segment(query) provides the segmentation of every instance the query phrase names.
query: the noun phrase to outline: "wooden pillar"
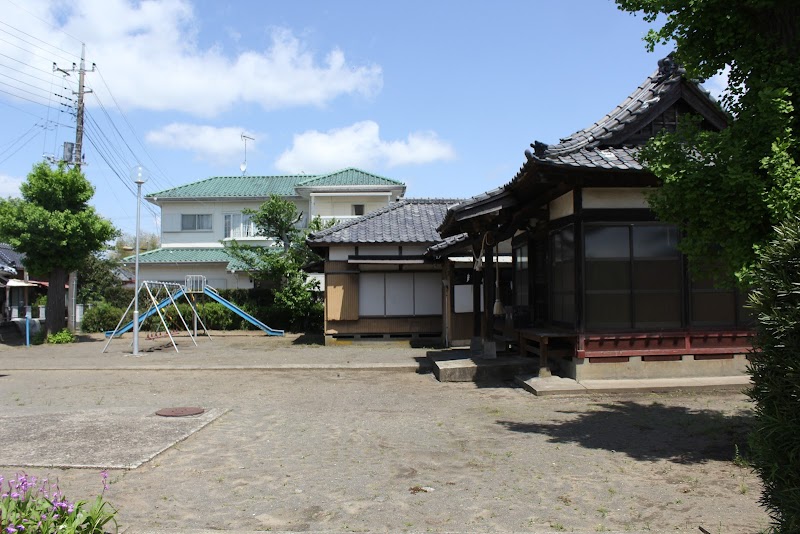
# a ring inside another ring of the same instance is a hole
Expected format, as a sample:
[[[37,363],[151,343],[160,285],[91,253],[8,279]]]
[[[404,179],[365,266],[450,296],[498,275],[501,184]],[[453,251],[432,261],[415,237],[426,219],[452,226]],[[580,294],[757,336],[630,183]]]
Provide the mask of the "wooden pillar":
[[[496,345],[494,340],[493,323],[494,319],[493,314],[493,305],[495,297],[495,280],[494,247],[489,246],[485,248],[484,267],[484,308],[482,316],[483,322],[482,328],[483,344],[483,358],[496,358]]]

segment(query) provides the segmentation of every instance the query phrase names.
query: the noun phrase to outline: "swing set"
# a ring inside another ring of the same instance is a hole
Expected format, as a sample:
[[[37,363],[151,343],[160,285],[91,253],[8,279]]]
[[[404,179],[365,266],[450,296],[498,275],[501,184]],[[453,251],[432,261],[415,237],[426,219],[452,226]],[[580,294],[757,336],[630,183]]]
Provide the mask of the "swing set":
[[[146,312],[139,316],[139,325],[140,329],[146,319],[157,314],[160,320],[155,332],[149,333],[147,339],[154,339],[168,335],[175,351],[179,352],[177,345],[169,328],[169,317],[168,313],[174,310],[195,346],[197,346],[196,338],[198,334],[198,322],[201,326],[206,336],[211,339],[210,335],[198,312],[195,302],[196,295],[204,294],[214,300],[271,336],[284,336],[284,330],[273,329],[222,297],[213,287],[207,285],[205,275],[187,275],[184,286],[174,282],[142,281],[134,297],[113,331],[107,331],[106,335],[109,339],[101,352],[105,353],[112,339],[119,336],[133,329],[133,320],[123,324],[126,317],[139,297],[140,292],[145,291],[149,299],[150,305]],[[184,298],[192,310],[192,316],[193,327],[190,329],[178,307],[178,302]]]
[[[105,333],[109,338],[103,350],[106,351],[112,339],[132,329],[133,320],[123,325],[123,321],[130,311],[139,296],[140,292],[144,292],[149,303],[147,311],[139,316],[140,328],[146,319],[157,314],[159,318],[155,331],[147,333],[147,339],[155,339],[168,336],[175,351],[179,352],[178,348],[169,326],[172,311],[176,314],[194,345],[197,346],[198,322],[202,327],[205,335],[212,339],[199,314],[194,301],[195,293],[202,292],[205,285],[205,277],[200,275],[201,280],[197,280],[198,275],[189,275],[185,286],[175,282],[143,281],[131,302],[113,331]],[[189,327],[178,307],[178,302],[184,299],[192,311],[193,328]]]

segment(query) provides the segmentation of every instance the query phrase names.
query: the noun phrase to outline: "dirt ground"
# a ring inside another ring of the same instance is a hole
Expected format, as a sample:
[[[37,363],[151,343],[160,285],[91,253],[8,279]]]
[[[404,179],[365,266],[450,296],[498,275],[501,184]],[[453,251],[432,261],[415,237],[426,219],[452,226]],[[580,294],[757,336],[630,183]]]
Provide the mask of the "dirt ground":
[[[67,347],[0,348],[0,409],[6,415],[92,409],[153,411],[170,406],[197,406],[226,412],[206,426],[135,470],[112,469],[107,497],[118,509],[119,526],[129,532],[196,530],[374,532],[698,532],[699,525],[713,533],[758,532],[768,524],[768,516],[758,504],[760,481],[749,469],[735,464],[736,445],[744,452],[751,411],[745,395],[727,392],[536,397],[509,383],[438,383],[431,374],[380,370],[334,369],[292,370],[213,368],[211,361],[250,362],[381,361],[385,359],[423,358],[425,349],[359,348],[327,348],[299,343],[296,338],[266,343],[261,336],[219,337],[201,349],[183,348],[180,356],[165,350],[136,359],[123,355],[125,343],[110,354],[98,356],[101,341],[97,338]],[[93,498],[103,487],[95,469],[25,468],[29,474],[55,479],[70,498]],[[8,476],[23,468],[0,465],[0,474]],[[195,361],[195,368],[181,368],[180,361]],[[81,370],[69,370],[70,361]]]

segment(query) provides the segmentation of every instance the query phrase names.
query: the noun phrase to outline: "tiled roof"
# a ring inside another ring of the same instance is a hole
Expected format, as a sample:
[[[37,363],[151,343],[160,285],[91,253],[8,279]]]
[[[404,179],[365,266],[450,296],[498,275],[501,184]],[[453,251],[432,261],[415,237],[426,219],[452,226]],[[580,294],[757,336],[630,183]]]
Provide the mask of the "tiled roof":
[[[450,209],[440,229],[446,234],[461,230],[453,225],[455,215],[499,199],[539,174],[535,169],[556,168],[643,172],[644,168],[637,160],[639,147],[629,139],[653,120],[657,112],[678,100],[687,93],[692,93],[692,101],[702,108],[704,117],[717,127],[723,128],[728,118],[711,96],[695,82],[684,78],[684,70],[669,56],[658,62],[659,69],[650,76],[622,103],[600,120],[588,127],[560,140],[557,144],[548,145],[537,141],[531,144],[532,150],[525,150],[526,161],[515,177],[509,182],[493,190],[475,196]]]
[[[456,235],[448,237],[445,239],[429,247],[428,251],[435,255],[450,248],[465,242],[469,239],[469,233],[461,233]]]
[[[22,267],[24,263],[24,255],[16,251],[9,245],[5,243],[0,243],[0,262],[12,267]]]
[[[243,265],[237,260],[228,254],[224,248],[207,248],[199,247],[191,248],[177,247],[175,248],[161,248],[141,253],[139,259],[139,264],[168,264],[191,263],[226,263],[226,270],[245,270]],[[122,263],[129,266],[135,264],[135,256],[129,256],[122,259]]]
[[[680,96],[681,82],[693,86],[703,93],[710,102],[714,100],[697,83],[684,78],[685,71],[676,64],[669,55],[658,62],[659,68],[640,85],[632,94],[613,110],[597,122],[588,127],[560,140],[558,144],[548,145],[537,141],[532,144],[533,152],[527,152],[529,158],[546,163],[573,167],[627,170],[643,170],[643,166],[636,159],[638,148],[635,143],[626,142],[630,135],[644,126],[652,119],[652,110],[663,101],[672,102]]]
[[[353,168],[348,168],[334,173],[312,177],[308,177],[297,184],[297,187],[347,186],[404,186],[405,184],[399,181],[387,178]]]
[[[267,198],[273,194],[286,197],[297,195],[296,187],[343,186],[405,186],[402,182],[382,177],[353,168],[349,168],[340,171],[323,175],[232,176],[214,177],[158,192],[147,194],[146,198],[169,199],[227,198]]]
[[[347,221],[330,228],[309,235],[308,241],[311,245],[339,243],[346,244],[386,243],[423,243],[427,244],[439,242],[441,238],[436,229],[442,222],[449,206],[456,204],[459,200],[445,199],[404,199],[358,218]]]

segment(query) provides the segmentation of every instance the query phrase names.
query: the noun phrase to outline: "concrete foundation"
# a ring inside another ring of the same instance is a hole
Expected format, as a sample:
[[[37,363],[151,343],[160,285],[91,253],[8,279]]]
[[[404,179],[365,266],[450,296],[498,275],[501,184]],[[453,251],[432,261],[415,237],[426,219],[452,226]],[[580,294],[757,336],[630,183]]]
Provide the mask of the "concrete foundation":
[[[636,379],[675,378],[741,376],[746,375],[748,362],[746,354],[736,354],[728,356],[709,358],[704,356],[682,355],[680,360],[668,361],[644,361],[642,356],[630,356],[626,362],[612,361],[604,361],[599,358],[593,362],[588,358],[564,360],[560,361],[562,374],[581,382],[585,380]]]

